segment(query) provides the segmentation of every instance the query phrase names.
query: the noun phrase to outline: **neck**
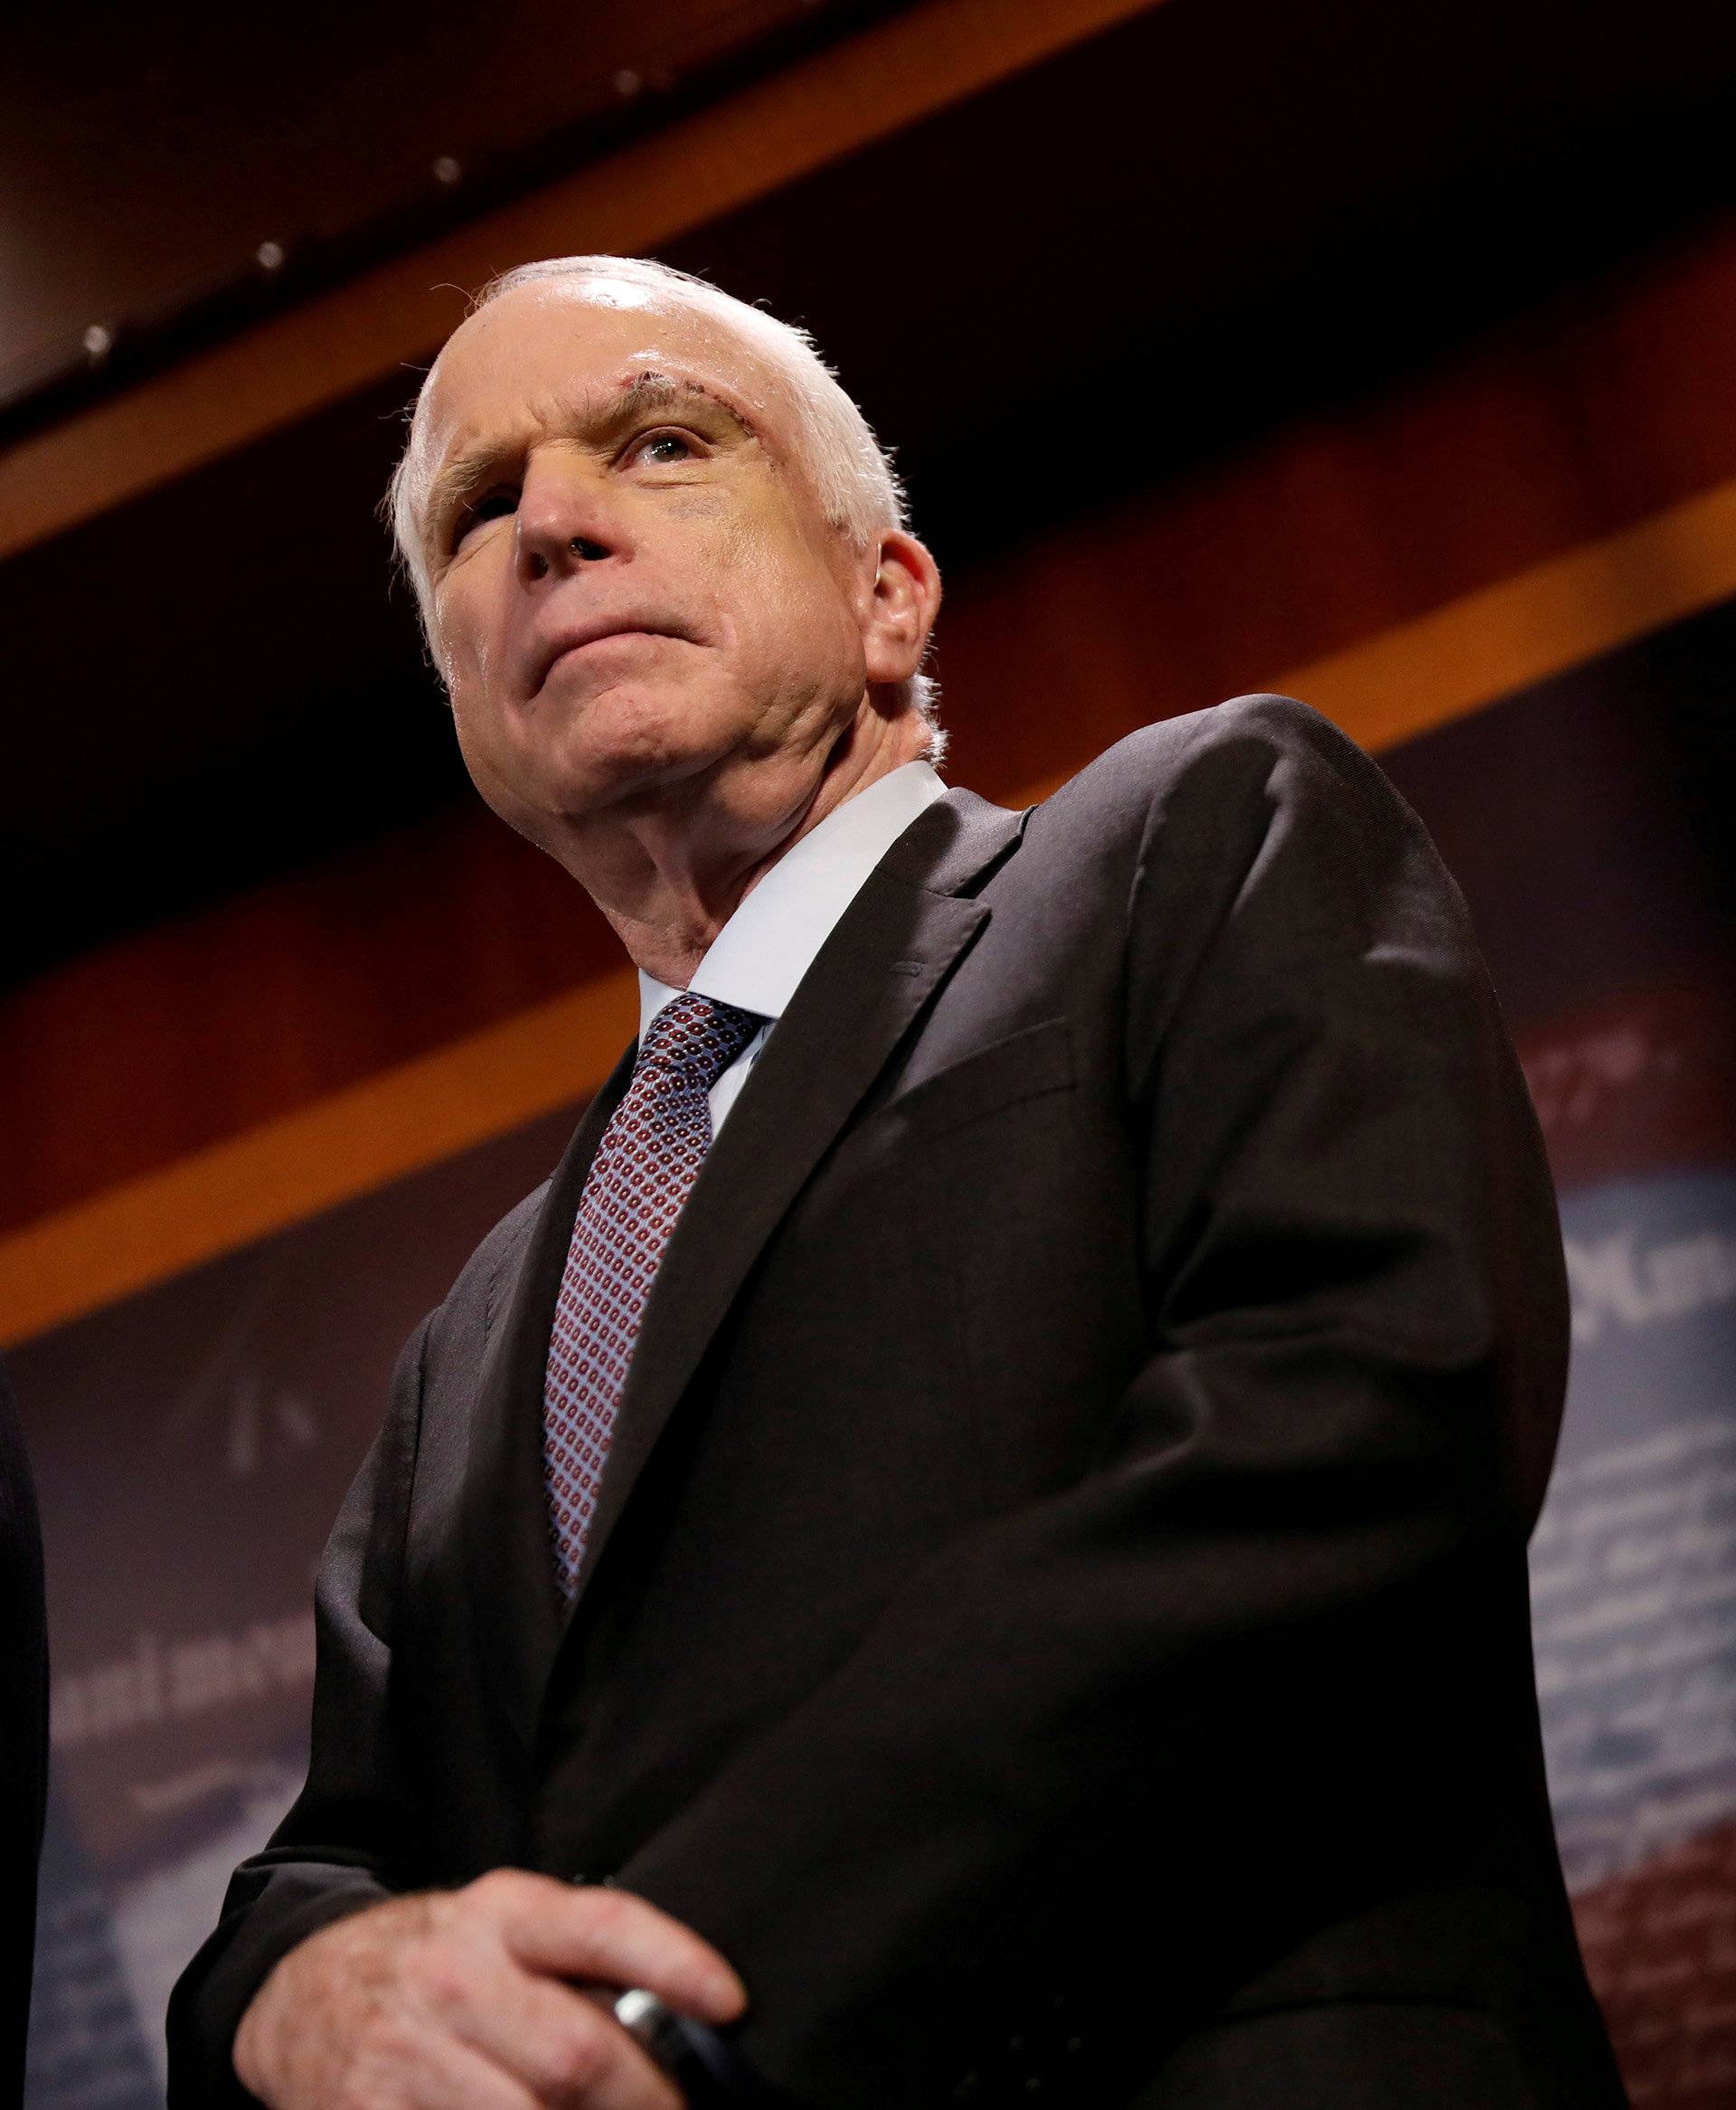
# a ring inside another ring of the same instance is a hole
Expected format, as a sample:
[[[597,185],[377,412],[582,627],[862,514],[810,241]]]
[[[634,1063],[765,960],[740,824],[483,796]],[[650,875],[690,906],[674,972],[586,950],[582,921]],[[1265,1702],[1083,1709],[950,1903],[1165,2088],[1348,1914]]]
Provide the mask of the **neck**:
[[[761,877],[797,842],[844,802],[925,751],[927,725],[910,710],[888,720],[866,702],[823,756],[771,758],[750,766],[745,782],[704,786],[677,800],[623,818],[609,842],[577,873],[640,970],[671,987],[684,989],[724,923]]]

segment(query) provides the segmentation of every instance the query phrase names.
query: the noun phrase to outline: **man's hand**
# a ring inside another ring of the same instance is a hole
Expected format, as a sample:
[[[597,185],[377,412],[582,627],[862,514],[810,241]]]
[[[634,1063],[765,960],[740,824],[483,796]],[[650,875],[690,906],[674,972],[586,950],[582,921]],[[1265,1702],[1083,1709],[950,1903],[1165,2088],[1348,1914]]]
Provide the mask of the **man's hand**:
[[[373,1907],[314,1934],[280,1959],[245,2012],[234,2040],[234,2069],[246,2088],[276,2110],[681,2110],[681,2095],[606,2010],[566,1981],[652,1990],[673,2010],[716,2025],[735,2019],[746,2004],[745,1992],[730,1965],[688,1928],[627,1892],[573,1887],[538,1874],[500,1869],[454,1892],[419,1893]]]

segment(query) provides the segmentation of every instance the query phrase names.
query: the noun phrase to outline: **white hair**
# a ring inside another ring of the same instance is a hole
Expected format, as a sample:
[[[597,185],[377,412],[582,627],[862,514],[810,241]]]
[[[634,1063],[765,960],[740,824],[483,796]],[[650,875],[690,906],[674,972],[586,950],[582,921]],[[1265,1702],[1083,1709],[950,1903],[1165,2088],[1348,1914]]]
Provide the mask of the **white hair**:
[[[798,462],[830,526],[861,550],[887,532],[910,526],[905,494],[890,458],[861,411],[840,384],[807,332],[733,297],[706,280],[649,260],[598,253],[530,262],[495,277],[474,298],[472,315],[521,286],[550,279],[634,287],[650,297],[675,299],[721,320],[760,352],[787,382]],[[442,675],[420,518],[433,473],[424,408],[427,383],[410,409],[407,441],[391,478],[384,505],[400,562],[412,586],[430,654]],[[939,725],[934,680],[920,672],[897,686],[896,694],[929,728],[929,760],[939,763],[948,735]]]

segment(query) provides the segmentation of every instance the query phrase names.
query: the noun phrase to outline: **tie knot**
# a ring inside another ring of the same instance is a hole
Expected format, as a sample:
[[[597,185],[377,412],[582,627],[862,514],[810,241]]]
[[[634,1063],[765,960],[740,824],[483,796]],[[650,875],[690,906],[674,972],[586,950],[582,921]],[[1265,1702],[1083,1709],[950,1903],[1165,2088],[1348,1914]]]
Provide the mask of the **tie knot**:
[[[746,1046],[763,1022],[761,1016],[709,998],[684,991],[666,1004],[656,1015],[640,1042],[637,1070],[653,1069],[695,1082],[707,1093]]]

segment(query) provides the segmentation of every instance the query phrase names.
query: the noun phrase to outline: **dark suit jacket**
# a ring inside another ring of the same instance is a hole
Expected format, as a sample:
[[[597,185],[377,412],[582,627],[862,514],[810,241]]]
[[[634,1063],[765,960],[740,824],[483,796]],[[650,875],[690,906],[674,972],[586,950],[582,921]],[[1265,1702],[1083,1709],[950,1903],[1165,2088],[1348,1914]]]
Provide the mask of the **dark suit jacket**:
[[[1027,815],[954,790],[912,823],[851,905],[775,1029],[703,1169],[660,1270],[620,1413],[572,1618],[557,1617],[540,1482],[540,1400],[551,1315],[582,1177],[630,1065],[601,1091],[552,1181],[495,1229],[402,1357],[388,1420],[327,1549],[310,1782],[269,1848],[239,1869],[222,1925],[183,1980],[170,2022],[175,2104],[225,2100],[232,2028],[275,1958],[331,1917],[409,1887],[458,1884],[498,1863],[622,1882],[693,1925],[742,1970],[754,2001],[741,2042],[766,2075],[826,2110],[1049,2100],[1100,2106],[1609,2105],[1622,2099],[1573,1940],[1545,1803],[1530,1667],[1524,1543],[1543,1494],[1562,1399],[1565,1294],[1552,1194],[1530,1107],[1458,896],[1419,824],[1361,752],[1301,705],[1268,696],[1144,730]]]
[[[43,1833],[48,1752],[48,1686],[42,1550],[33,1488],[8,1379],[0,1367],[0,2106],[21,2102],[33,1969],[38,1864]]]

